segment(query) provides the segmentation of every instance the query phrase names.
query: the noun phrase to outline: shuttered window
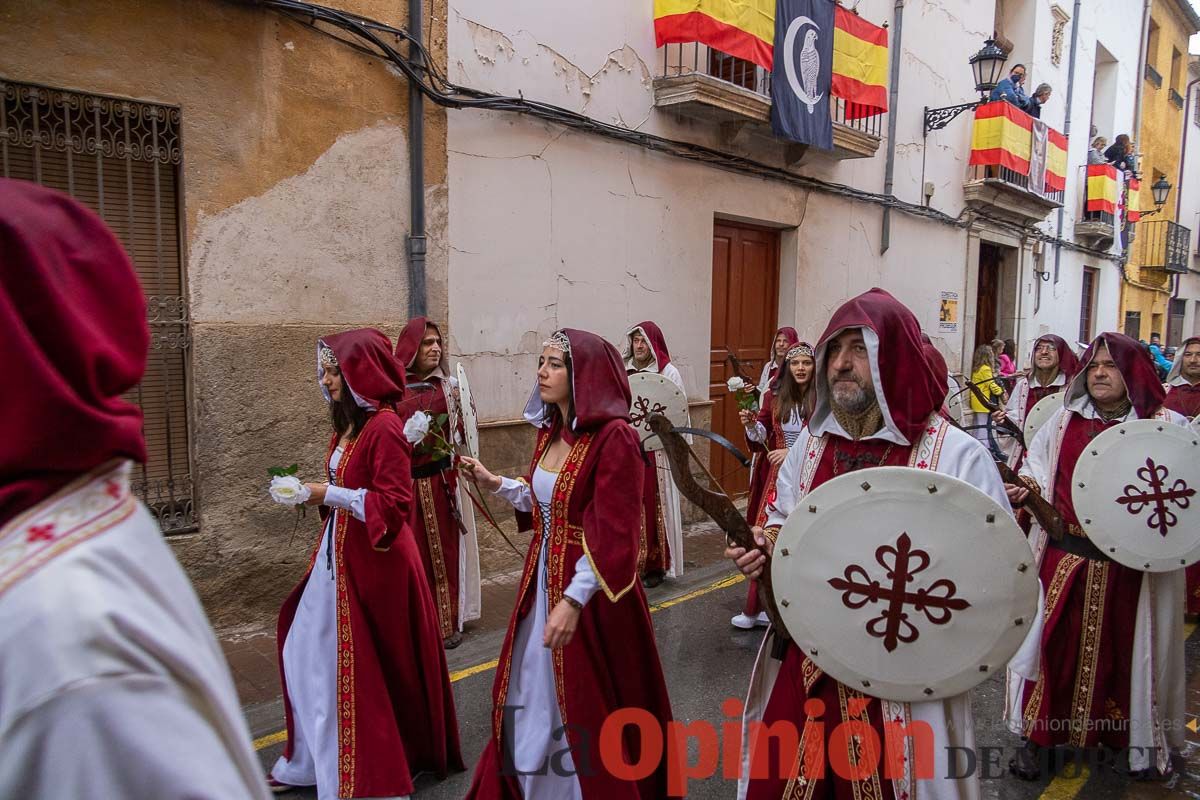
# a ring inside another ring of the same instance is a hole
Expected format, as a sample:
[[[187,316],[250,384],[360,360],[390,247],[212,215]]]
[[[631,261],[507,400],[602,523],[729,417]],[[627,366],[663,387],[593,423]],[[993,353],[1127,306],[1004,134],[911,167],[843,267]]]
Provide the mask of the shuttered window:
[[[134,488],[168,534],[195,531],[197,518],[189,439],[189,318],[184,281],[181,236],[182,211],[180,199],[180,110],[169,106],[69,91],[0,79],[0,175],[27,180],[66,192],[98,213],[117,236],[131,257],[146,296],[152,340],[145,379],[127,397],[142,408],[149,458],[134,474]]]

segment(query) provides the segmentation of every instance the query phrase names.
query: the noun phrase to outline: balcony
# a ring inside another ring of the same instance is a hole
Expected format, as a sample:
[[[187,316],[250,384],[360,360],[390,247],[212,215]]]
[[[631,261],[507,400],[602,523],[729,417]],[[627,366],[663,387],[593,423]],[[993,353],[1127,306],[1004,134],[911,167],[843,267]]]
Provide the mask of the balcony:
[[[981,104],[975,111],[975,125],[968,177],[964,184],[964,200],[969,207],[1022,225],[1027,225],[1043,221],[1052,210],[1062,207],[1065,183],[1066,138],[1047,126],[1044,147],[1035,141],[1033,118],[1016,107],[1002,101]]]
[[[769,128],[771,103],[770,94],[771,73],[759,66],[698,43],[667,44],[662,48],[661,75],[654,79],[655,106],[687,117],[719,124],[723,140],[728,144],[745,128]],[[833,118],[833,151],[809,150],[805,145],[790,143],[788,161],[794,163],[808,151],[838,160],[873,157],[880,146],[885,114],[847,120],[847,103],[840,98],[831,98],[831,114]]]
[[[1145,64],[1145,79],[1154,85],[1156,89],[1161,88],[1163,83],[1163,79],[1161,75],[1154,67],[1149,64]]]
[[[1144,270],[1159,270],[1169,273],[1184,273],[1188,272],[1189,250],[1191,230],[1170,220],[1151,220],[1136,223],[1132,263]]]
[[[1184,105],[1184,98],[1176,89],[1172,88],[1169,91],[1169,98],[1171,103],[1179,109],[1183,109]]]

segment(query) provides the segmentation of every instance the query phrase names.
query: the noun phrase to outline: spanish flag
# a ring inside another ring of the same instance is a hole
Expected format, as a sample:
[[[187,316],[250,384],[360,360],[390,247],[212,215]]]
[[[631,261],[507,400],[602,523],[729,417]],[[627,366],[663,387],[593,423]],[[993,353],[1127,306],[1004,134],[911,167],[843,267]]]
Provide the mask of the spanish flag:
[[[1045,184],[1046,191],[1065,191],[1067,165],[1067,152],[1068,142],[1067,137],[1050,127],[1048,133]]]
[[[874,25],[840,6],[835,6],[835,26],[833,42],[832,79],[831,93],[846,100],[846,120],[851,120],[887,112],[888,30]]]
[[[1005,167],[1021,175],[1029,175],[1033,143],[1032,138],[1033,118],[1013,105],[1004,101],[994,101],[976,107],[969,164]],[[1067,138],[1052,128],[1047,130],[1047,141],[1045,191],[1062,191],[1065,186]]]
[[[1128,189],[1126,205],[1126,217],[1130,223],[1135,223],[1139,221],[1141,216],[1140,205],[1140,180],[1136,178],[1131,178],[1128,183]],[[1115,176],[1115,167],[1109,167],[1114,170]]]
[[[1115,214],[1117,203],[1117,178],[1115,166],[1106,164],[1087,165],[1086,212],[1103,212],[1111,215]]]
[[[773,48],[775,28],[775,0],[654,0],[654,24],[657,44],[698,42],[730,55],[750,61],[771,71],[773,65]]]

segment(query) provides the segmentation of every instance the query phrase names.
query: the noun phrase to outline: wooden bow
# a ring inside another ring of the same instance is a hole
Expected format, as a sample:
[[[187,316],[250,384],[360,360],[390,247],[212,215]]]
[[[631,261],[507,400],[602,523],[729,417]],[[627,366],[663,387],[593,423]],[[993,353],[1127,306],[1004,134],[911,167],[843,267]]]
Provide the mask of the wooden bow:
[[[650,428],[660,439],[675,483],[682,495],[696,505],[715,522],[733,544],[746,550],[761,549],[755,540],[749,524],[727,494],[721,490],[709,472],[714,488],[705,487],[698,482],[688,468],[690,457],[703,466],[684,439],[681,429],[676,429],[666,417],[660,414],[651,414],[647,421]],[[776,631],[776,653],[781,653],[790,638],[779,614],[771,584],[770,555],[756,583],[760,601]],[[733,452],[744,465],[749,461],[727,441],[708,432],[689,429],[692,433],[710,438]]]
[[[1001,410],[1000,406],[989,398],[976,383],[968,380],[967,387],[978,401],[990,412],[994,413]],[[1006,417],[999,423],[1003,429],[1021,445],[1022,449],[1027,449],[1022,430],[1011,420]]]
[[[1052,539],[1059,540],[1065,535],[1065,528],[1061,515],[1048,500],[1030,489],[1024,504],[1046,532]],[[1026,486],[1019,476],[1004,460],[996,460],[996,466],[1004,482],[1018,486]],[[967,387],[981,404],[991,412],[1000,410],[998,405],[985,396],[977,384],[968,380]],[[1026,447],[1023,435],[1012,421],[1006,418],[1002,424],[1017,440],[1024,450]]]

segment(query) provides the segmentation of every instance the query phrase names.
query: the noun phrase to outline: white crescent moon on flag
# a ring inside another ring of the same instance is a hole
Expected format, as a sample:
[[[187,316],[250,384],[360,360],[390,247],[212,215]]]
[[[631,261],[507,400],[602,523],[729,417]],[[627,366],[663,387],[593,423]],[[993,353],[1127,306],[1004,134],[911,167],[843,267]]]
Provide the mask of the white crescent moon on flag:
[[[784,65],[788,82],[795,95],[808,105],[816,105],[824,94],[812,97],[805,92],[797,76],[794,60],[794,47],[796,37],[805,24],[810,24],[819,32],[819,26],[810,18],[806,16],[799,16],[790,23],[785,36],[784,47]]]

